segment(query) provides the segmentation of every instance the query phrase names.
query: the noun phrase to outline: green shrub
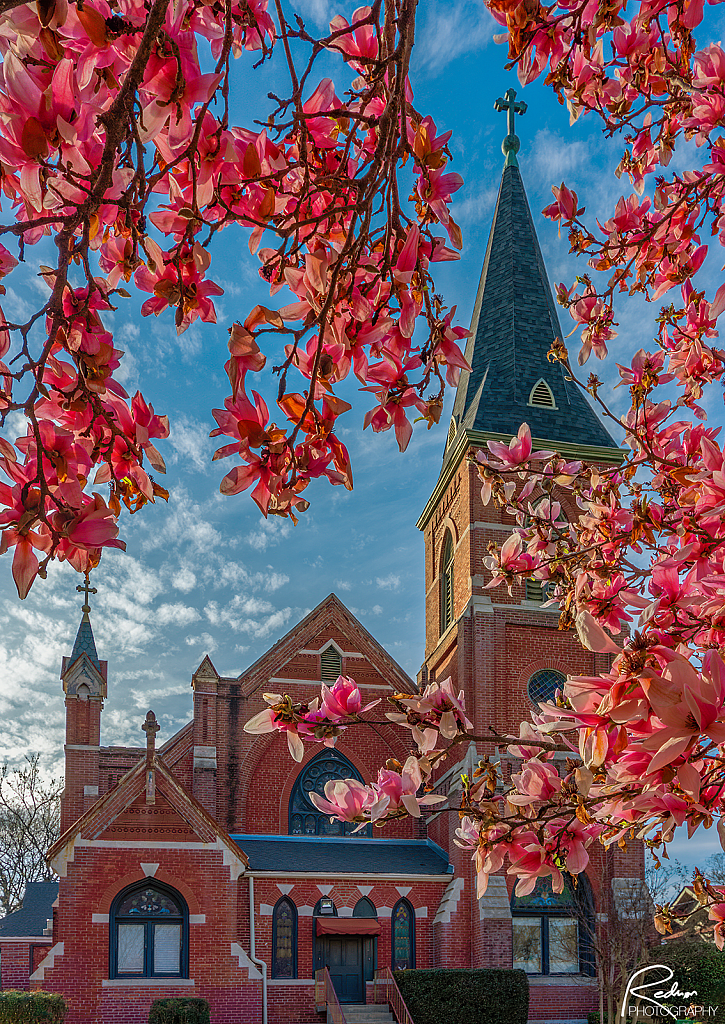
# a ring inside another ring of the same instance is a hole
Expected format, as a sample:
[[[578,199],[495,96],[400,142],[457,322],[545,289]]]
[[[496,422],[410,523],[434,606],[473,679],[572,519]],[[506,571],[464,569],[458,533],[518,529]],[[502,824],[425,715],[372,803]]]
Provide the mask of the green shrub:
[[[0,991],[0,1024],[60,1024],[64,1021],[68,1006],[60,995],[37,991],[32,992],[15,990]]]
[[[207,1000],[196,998],[168,998],[155,1000],[150,1008],[149,1019],[149,1024],[210,1024],[210,1009]]]
[[[725,951],[719,951],[715,945],[701,940],[693,941],[669,942],[651,950],[650,955],[651,962],[670,966],[680,990],[697,991],[697,997],[691,1000],[699,1005],[718,1007],[715,1015],[707,1018],[713,1024],[725,1024]]]
[[[395,978],[415,1024],[526,1024],[528,1018],[529,988],[527,976],[523,970],[489,969],[432,969],[434,970],[395,971]]]
[[[587,1016],[587,1024],[600,1024],[600,1017],[599,1010],[590,1012]],[[607,1024],[607,1013],[605,1009],[603,1016],[604,1024]]]

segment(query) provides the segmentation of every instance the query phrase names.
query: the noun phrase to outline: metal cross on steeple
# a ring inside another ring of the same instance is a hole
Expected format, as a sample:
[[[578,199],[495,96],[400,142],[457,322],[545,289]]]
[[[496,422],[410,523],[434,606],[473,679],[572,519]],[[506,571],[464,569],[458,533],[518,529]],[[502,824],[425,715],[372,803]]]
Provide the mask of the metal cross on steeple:
[[[506,157],[505,166],[518,166],[516,155],[520,147],[520,141],[515,133],[515,114],[523,115],[527,110],[527,104],[523,101],[516,101],[516,91],[511,88],[506,91],[504,98],[498,97],[493,105],[496,112],[507,111],[507,127],[508,133],[502,144],[502,149]]]
[[[86,572],[84,585],[78,585],[76,588],[77,592],[85,592],[85,602],[82,608],[83,613],[90,613],[89,596],[91,594],[97,594],[96,588],[91,587],[89,581],[89,576]]]

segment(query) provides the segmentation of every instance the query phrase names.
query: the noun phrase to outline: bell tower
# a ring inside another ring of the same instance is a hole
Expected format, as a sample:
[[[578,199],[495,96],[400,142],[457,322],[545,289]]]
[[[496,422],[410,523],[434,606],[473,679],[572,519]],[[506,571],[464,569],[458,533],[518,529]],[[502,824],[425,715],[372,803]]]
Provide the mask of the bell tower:
[[[519,138],[514,134],[514,117],[527,111],[511,88],[494,106],[507,113],[508,131],[502,146],[505,161],[465,353],[472,370],[462,372],[448,432],[440,476],[417,525],[425,536],[426,644],[422,681],[451,677],[464,690],[476,728],[518,729],[518,722],[528,717],[536,695],[543,700],[542,688],[557,678],[550,673],[594,671],[597,656],[583,650],[571,634],[557,631],[558,609],[541,608],[545,597],[540,583],[519,581],[510,596],[505,586],[487,590],[490,576],[482,563],[490,540],[501,544],[511,532],[513,521],[492,503],[482,503],[480,478],[466,457],[492,440],[509,442],[524,421],[530,427],[535,449],[556,449],[563,457],[605,465],[622,461],[619,449],[579,388],[568,378],[562,366],[546,359],[552,343],[562,332],[518,165]],[[532,683],[534,675],[549,672]]]
[[[465,691],[466,707],[477,735],[515,733],[541,700],[551,699],[567,674],[595,675],[609,668],[609,657],[582,649],[575,633],[558,630],[559,609],[543,607],[546,597],[540,582],[520,580],[511,587],[486,588],[492,577],[482,563],[491,540],[500,546],[511,533],[515,522],[492,502],[483,505],[479,473],[467,457],[491,440],[509,443],[523,422],[529,424],[534,449],[555,449],[565,458],[608,467],[621,461],[621,452],[579,388],[567,376],[561,365],[546,359],[552,344],[562,333],[517,160],[520,143],[514,131],[514,118],[527,110],[511,89],[494,106],[508,115],[508,132],[502,144],[505,161],[465,353],[471,370],[462,373],[453,408],[439,478],[417,524],[425,539],[426,645],[419,683],[452,678],[456,688]],[[485,897],[477,901],[471,855],[455,846],[456,815],[432,815],[428,824],[429,836],[449,850],[455,873],[434,921],[437,966],[462,966],[462,955],[471,967],[511,967],[516,961],[511,900],[512,879],[503,872],[491,876]],[[628,852],[591,850],[590,879],[597,907],[606,909],[618,884],[643,884],[642,846],[636,842]],[[472,774],[481,755],[494,754],[493,746],[471,743],[461,764],[446,767],[438,782],[441,792],[455,792],[462,773]],[[551,1016],[542,1010],[546,999],[568,1004],[573,991],[553,989],[548,978],[530,977],[533,1017]],[[502,768],[507,782],[512,768],[502,748]],[[591,1000],[593,994],[585,986],[581,999]],[[577,514],[563,499],[564,514]]]
[[[90,618],[89,596],[96,593],[86,576],[85,583],[75,589],[85,594],[82,617],[70,657],[63,657],[61,676],[65,696],[66,718],[65,762],[65,786],[61,801],[61,834],[75,822],[99,796],[100,721],[103,703],[107,695],[107,662],[98,659]]]

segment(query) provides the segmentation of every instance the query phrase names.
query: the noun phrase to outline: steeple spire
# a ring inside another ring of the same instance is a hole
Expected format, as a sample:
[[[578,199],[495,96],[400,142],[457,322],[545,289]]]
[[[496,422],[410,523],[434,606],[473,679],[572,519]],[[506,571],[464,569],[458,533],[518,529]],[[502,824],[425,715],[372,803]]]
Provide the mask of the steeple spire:
[[[89,616],[90,608],[88,595],[97,593],[96,588],[90,587],[88,574],[86,574],[84,585],[77,585],[76,590],[85,594],[85,601],[82,607],[83,614],[68,665],[72,665],[82,653],[86,654],[94,666],[100,670],[100,666]]]
[[[515,101],[515,90],[508,90],[505,97],[496,100],[494,109],[507,111],[509,132],[502,144],[506,159],[487,248],[465,355],[473,370],[462,373],[455,401],[444,465],[450,460],[461,430],[480,435],[468,439],[479,444],[487,437],[509,440],[523,422],[528,422],[533,437],[564,449],[574,457],[573,447],[586,449],[585,458],[607,457],[592,450],[608,449],[609,459],[616,458],[617,446],[578,387],[568,378],[560,364],[548,362],[547,355],[555,338],[563,336],[516,158],[520,142],[513,132],[515,114],[525,113],[526,105]]]

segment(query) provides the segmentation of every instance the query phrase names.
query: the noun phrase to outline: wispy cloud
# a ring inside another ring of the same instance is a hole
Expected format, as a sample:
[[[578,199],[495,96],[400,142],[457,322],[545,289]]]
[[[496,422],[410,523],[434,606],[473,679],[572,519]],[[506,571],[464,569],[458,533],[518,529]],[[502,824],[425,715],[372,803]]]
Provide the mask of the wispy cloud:
[[[209,426],[182,416],[172,420],[169,442],[174,450],[169,459],[171,465],[182,463],[200,472],[209,473],[212,467],[212,457],[214,445],[209,437]]]
[[[376,577],[376,583],[379,588],[385,590],[397,590],[400,586],[401,581],[400,576],[393,573],[391,573],[384,577]]]
[[[425,14],[425,20],[416,48],[416,65],[418,69],[425,69],[430,77],[438,75],[453,61],[467,54],[484,49],[491,41],[497,25],[482,3],[471,0],[441,3],[436,0],[430,0],[420,8]]]

